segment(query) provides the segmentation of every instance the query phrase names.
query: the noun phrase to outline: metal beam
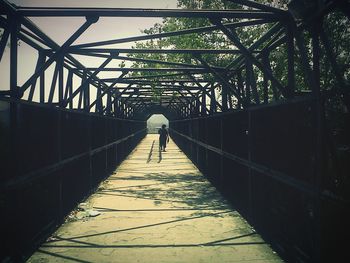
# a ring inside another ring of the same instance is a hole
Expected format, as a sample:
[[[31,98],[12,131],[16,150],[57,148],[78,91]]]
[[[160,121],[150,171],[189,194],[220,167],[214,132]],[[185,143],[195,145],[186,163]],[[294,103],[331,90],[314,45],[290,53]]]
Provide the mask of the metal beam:
[[[140,48],[136,49],[122,48],[76,48],[72,47],[67,50],[68,53],[75,54],[103,53],[102,54],[106,53],[135,54],[142,53],[148,54],[152,53],[161,54],[218,54],[240,54],[243,52],[239,49],[149,49],[145,48],[141,49]],[[255,50],[251,53],[258,53],[261,51]]]
[[[139,72],[158,72],[156,71],[165,72],[182,72],[187,71],[185,72],[202,73],[208,73],[208,71],[207,69],[199,68],[121,68],[116,67],[112,68],[105,68],[100,70],[103,71],[120,71]],[[97,69],[98,68],[94,68],[90,67],[92,68],[86,68],[86,70],[91,70],[93,71]],[[72,69],[76,71],[79,70],[83,70],[79,68]]]
[[[152,39],[169,37],[174,36],[187,35],[185,34],[203,33],[218,30],[218,26],[212,25],[214,26],[209,26],[201,27],[186,29],[175,31],[159,33],[148,35],[143,35],[118,39],[107,40],[76,45],[71,46],[73,47],[82,48],[99,46],[115,44],[125,43],[148,40]],[[273,18],[267,19],[261,19],[246,21],[230,23],[225,23],[225,26],[232,28],[242,27],[246,26],[257,25],[275,21],[277,20]]]
[[[48,103],[52,104],[55,91],[57,82],[58,75],[59,69],[61,65],[62,61],[61,59],[57,59],[57,60],[54,71],[52,79],[50,91],[48,101]],[[36,79],[33,80],[36,81]]]
[[[29,17],[78,17],[85,16],[114,17],[176,17],[199,18],[241,18],[254,19],[276,17],[276,15],[270,12],[251,10],[196,10],[174,9],[149,9],[127,8],[81,8],[49,7],[20,7],[16,9],[18,14],[19,15]]]
[[[115,81],[106,88],[104,88],[102,93],[97,95],[96,99],[91,103],[87,109],[89,112],[90,110],[97,102],[103,98],[105,94],[111,90],[119,80],[123,78],[126,74],[128,74],[127,70],[126,72],[125,70]]]
[[[196,85],[202,89],[205,93],[206,94],[210,97],[211,101],[215,103],[220,109],[222,112],[223,108],[222,105],[216,100],[215,96],[212,96],[214,95],[210,93],[210,88],[208,91],[207,88],[210,84],[205,86],[204,88],[201,84],[202,83],[197,82],[197,81],[192,75],[188,74],[189,77],[193,79],[194,83],[196,83]]]
[[[37,80],[37,78],[32,85],[30,89],[30,91],[28,97],[28,101],[32,101],[36,86]],[[44,56],[42,52],[39,52],[39,53],[36,66],[35,71],[37,71],[39,67],[43,64],[43,56]]]
[[[202,88],[204,89],[199,90],[196,94],[192,93],[192,92],[189,88],[182,84],[181,86],[190,94],[191,94],[192,98],[196,101],[197,101],[198,105],[201,105],[202,103],[202,101],[200,101],[200,94],[202,91],[204,95],[206,91],[206,88],[212,83],[208,83],[205,87]]]
[[[287,41],[287,45],[288,65],[288,77],[288,88],[290,91],[290,92],[294,94],[296,86],[295,83],[295,74],[294,61],[295,63],[294,54],[295,56],[294,39],[293,32],[292,28],[289,27],[291,26],[287,26],[285,30],[286,30]]]
[[[88,84],[91,80],[93,78],[110,62],[113,58],[111,55],[110,58],[106,59],[88,78],[84,81],[82,83],[73,93],[68,99],[62,102],[62,105],[65,107],[69,102],[73,100],[76,95],[82,91],[86,90],[86,89],[88,86]]]
[[[289,16],[288,11],[283,10],[270,6],[265,5],[260,3],[248,0],[225,0],[227,1],[242,5],[249,7],[255,8],[266,12],[270,12],[279,15],[279,17],[285,17]]]
[[[169,77],[182,76],[187,74],[185,73],[174,73],[170,74],[161,74],[151,75],[135,76],[126,77],[123,79],[141,79],[156,78]]]
[[[187,63],[171,62],[166,61],[162,60],[149,59],[145,58],[138,58],[121,56],[117,56],[116,59],[118,59],[128,61],[133,61],[145,63],[151,63],[167,65],[173,66],[188,67],[195,68],[199,68],[200,66]]]
[[[11,16],[13,17],[10,17],[11,22],[11,26],[10,31],[11,29],[10,44],[10,87],[11,95],[16,98],[21,96],[23,95],[18,93],[19,91],[17,85],[17,79],[18,69],[17,65],[18,61],[18,42],[17,44],[18,37],[19,25],[17,20],[15,16]]]
[[[10,34],[10,30],[7,28],[5,28],[1,38],[0,47],[0,61],[1,61],[6,45]]]
[[[247,49],[251,52],[255,50],[256,49],[267,40],[272,36],[277,33],[282,29],[282,24],[280,23],[276,23],[264,34]],[[239,57],[234,60],[229,64],[226,67],[227,70],[235,66],[242,60],[244,60],[244,55],[240,55]]]
[[[184,83],[193,82],[193,80],[185,79],[164,79],[154,80],[132,79],[122,79],[117,82],[119,83],[133,83],[142,85],[145,84],[149,84],[168,83]],[[115,78],[108,78],[104,79],[100,79],[103,81],[107,83],[108,82],[113,82],[117,79]],[[199,79],[196,81],[200,82],[204,82],[207,83],[210,81],[203,79]]]
[[[292,97],[292,94],[286,90],[284,86],[274,77],[270,71],[266,70],[266,69],[263,65],[257,58],[253,56],[252,52],[243,45],[239,39],[235,31],[234,30],[230,30],[224,26],[223,25],[220,21],[214,20],[212,22],[219,26],[223,33],[239,48],[246,57],[248,59],[255,65],[263,72],[266,74],[266,75],[275,85],[281,92],[285,98],[289,98]]]
[[[97,22],[98,18],[93,17],[95,18],[87,18],[87,21],[69,38],[53,55],[49,57],[49,58],[41,68],[36,71],[22,86],[20,91],[25,92],[26,90],[42,72],[48,68],[56,59],[63,55],[63,54],[68,48],[81,34],[85,32],[90,25],[96,22]]]
[[[23,17],[17,16],[17,18],[24,26],[30,30],[41,39],[44,41],[45,45],[55,50],[59,50],[60,46],[53,40],[39,29],[32,21],[25,17]],[[4,9],[6,14],[7,13],[11,15],[16,15],[16,10],[14,6],[6,0],[4,0],[0,1],[0,3],[3,11]],[[67,59],[69,59],[74,67],[86,68],[81,64],[81,63],[72,56],[68,54],[66,54]],[[42,48],[27,38],[22,34],[20,34],[22,40],[37,49],[41,51],[43,49]],[[4,18],[0,16],[0,22],[3,22]],[[92,17],[88,18],[91,19],[95,19]]]
[[[218,72],[212,68],[211,67],[200,55],[195,55],[195,56],[214,76],[217,80],[217,81],[221,83],[223,88],[225,88],[233,93],[233,94],[240,103],[242,103],[242,99],[239,96],[236,90],[233,89],[230,84],[226,79],[225,77],[224,77]],[[226,106],[223,104],[222,105],[222,110],[227,110],[227,103]]]

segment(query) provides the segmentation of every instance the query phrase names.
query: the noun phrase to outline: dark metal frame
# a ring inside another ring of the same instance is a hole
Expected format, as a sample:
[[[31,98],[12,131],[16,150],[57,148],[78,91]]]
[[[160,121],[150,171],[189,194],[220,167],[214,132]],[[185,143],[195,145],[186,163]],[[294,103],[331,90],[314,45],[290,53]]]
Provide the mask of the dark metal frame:
[[[181,84],[183,76],[189,76],[211,74],[214,78],[215,93],[213,97],[206,90],[201,91],[213,102],[202,102],[199,112],[190,114],[193,117],[200,114],[209,114],[224,111],[247,108],[251,105],[265,104],[275,100],[292,98],[296,96],[295,89],[294,55],[296,51],[295,44],[297,45],[310,89],[313,93],[317,93],[318,87],[310,68],[301,34],[306,26],[294,20],[289,12],[247,0],[233,1],[251,9],[221,10],[171,10],[100,8],[42,8],[14,7],[5,0],[1,2],[2,12],[6,17],[1,17],[0,24],[5,30],[0,45],[0,55],[2,56],[7,39],[11,38],[11,61],[10,86],[8,91],[1,91],[0,95],[32,101],[34,92],[37,88],[37,79],[40,78],[40,97],[38,102],[49,104],[63,108],[75,109],[118,116],[122,118],[133,118],[154,107],[154,102],[144,101],[145,108],[134,109],[127,99],[122,102],[122,95],[118,95],[118,86],[123,83],[145,87],[148,76],[141,76],[137,79],[132,78],[128,73],[137,72],[164,72],[174,84],[174,88]],[[188,17],[209,19],[214,25],[210,26],[118,39],[108,40],[76,45],[71,45],[90,25],[97,22],[100,16],[127,17]],[[221,50],[192,50],[110,49],[101,47],[105,45],[191,34],[210,32],[215,30],[221,31],[239,49]],[[39,29],[27,18],[35,16],[59,17],[76,16],[85,16],[88,20],[60,47]],[[33,74],[21,87],[17,87],[17,39],[20,39],[39,51],[37,66]],[[274,75],[270,66],[269,53],[285,43],[288,53],[288,83],[285,87]],[[180,63],[120,56],[123,53],[127,54],[140,53],[157,53],[161,54],[180,53],[191,54],[198,64]],[[237,28],[271,23],[271,28],[249,47],[245,47],[236,32]],[[170,93],[162,98],[169,101],[169,105],[161,104],[172,111],[172,115],[181,118],[189,117],[189,113],[183,108],[190,107],[191,103],[198,99],[183,88],[183,91],[192,96],[187,106],[173,100]],[[154,63],[170,66],[167,68],[107,68],[108,63],[113,60],[137,61],[144,63]],[[223,53],[235,55],[235,59],[224,68],[209,65],[202,57],[203,54],[221,54]],[[103,57],[107,59],[97,68],[86,68],[70,55],[77,54],[96,57]],[[320,28],[319,33],[339,83],[344,87],[337,65],[324,32]],[[48,99],[46,99],[45,82],[45,71],[52,63],[56,63]],[[122,75],[114,80],[98,78],[98,73],[103,71],[121,71]],[[264,75],[263,85],[257,86],[254,73],[257,69]],[[83,78],[80,87],[72,86],[72,78]],[[245,21],[223,23],[221,19],[248,19]],[[91,98],[89,90],[93,87],[97,89],[97,98]],[[329,12],[338,5],[330,2],[325,9]],[[114,110],[120,113],[110,112],[112,100],[116,106]],[[216,105],[208,112],[205,104]],[[123,112],[134,112],[125,117]],[[179,72],[172,76],[169,72]],[[58,91],[54,90],[58,81]],[[193,81],[198,87],[199,81]],[[137,98],[143,98],[142,94]],[[245,79],[241,78],[244,73]],[[55,93],[57,98],[54,102]],[[128,109],[124,111],[121,107]]]

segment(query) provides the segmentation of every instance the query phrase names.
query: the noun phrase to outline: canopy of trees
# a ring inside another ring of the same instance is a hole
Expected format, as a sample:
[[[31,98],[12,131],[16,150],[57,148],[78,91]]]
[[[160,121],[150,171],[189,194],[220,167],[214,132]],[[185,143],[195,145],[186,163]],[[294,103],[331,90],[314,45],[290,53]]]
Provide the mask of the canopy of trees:
[[[350,30],[348,18],[338,9],[323,18],[323,29],[337,63],[344,87],[349,82],[350,74]],[[219,30],[209,32],[168,37],[136,43],[135,48],[167,49],[232,49],[236,48],[228,38]],[[321,89],[334,95],[333,99],[339,102],[342,101],[349,106],[348,95],[338,91],[339,82],[332,67],[323,42],[321,40],[320,69],[321,74],[320,79]],[[142,31],[146,34],[152,34],[213,25],[208,19],[188,18],[164,18],[162,23],[157,23],[152,27]],[[271,63],[271,69],[275,76],[284,86],[288,85],[288,67],[287,44],[283,43],[270,51],[269,56]],[[236,1],[206,0],[178,0],[178,7],[186,9],[253,9],[232,2]],[[235,29],[244,46],[249,47],[265,33],[275,22],[252,26],[240,27]],[[132,54],[133,57],[175,62],[198,64],[198,60],[190,54]],[[302,93],[311,89],[306,82],[307,77],[301,62],[300,53],[296,49],[295,56],[295,91]],[[226,67],[240,55],[229,54],[207,54],[202,57],[210,66]],[[306,23],[301,31],[305,41],[306,51],[312,67],[312,40],[310,32],[315,31],[315,24]],[[263,82],[263,73],[254,66],[254,74],[257,84],[257,91],[262,98]],[[281,9],[287,10],[287,1],[271,1],[259,1]],[[162,67],[156,63],[149,63],[135,62],[132,67]],[[269,96],[279,100],[281,96],[279,91],[274,89],[269,89]],[[203,74],[204,79],[216,81],[212,74]],[[341,107],[345,110],[343,103],[333,103],[332,107]],[[258,48],[263,49],[272,43],[265,42]],[[238,22],[234,19],[226,19],[223,23]],[[138,72],[133,75],[144,75],[148,73]],[[245,79],[245,73],[243,69],[241,78]],[[232,77],[231,83],[235,84],[236,80]],[[282,28],[280,35],[286,33]],[[316,27],[322,28],[320,23]],[[177,75],[177,79],[182,78]]]

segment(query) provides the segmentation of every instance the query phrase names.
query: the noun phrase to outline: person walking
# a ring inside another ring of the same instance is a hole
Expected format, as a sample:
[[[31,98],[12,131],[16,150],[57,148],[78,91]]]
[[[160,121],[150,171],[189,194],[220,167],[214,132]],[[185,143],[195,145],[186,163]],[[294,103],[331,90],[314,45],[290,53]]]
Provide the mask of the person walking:
[[[165,124],[163,124],[161,128],[161,129],[158,130],[159,138],[159,143],[160,151],[161,151],[165,152],[166,150],[165,151],[166,145],[166,143],[169,142],[169,135]]]

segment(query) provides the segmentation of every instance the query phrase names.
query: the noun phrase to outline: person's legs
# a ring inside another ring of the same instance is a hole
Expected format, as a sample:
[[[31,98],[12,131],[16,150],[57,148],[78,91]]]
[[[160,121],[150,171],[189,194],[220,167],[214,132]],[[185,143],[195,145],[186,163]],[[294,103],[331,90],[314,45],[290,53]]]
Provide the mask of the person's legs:
[[[160,139],[159,144],[160,142],[160,149],[161,151],[165,151],[166,145],[166,140]]]

